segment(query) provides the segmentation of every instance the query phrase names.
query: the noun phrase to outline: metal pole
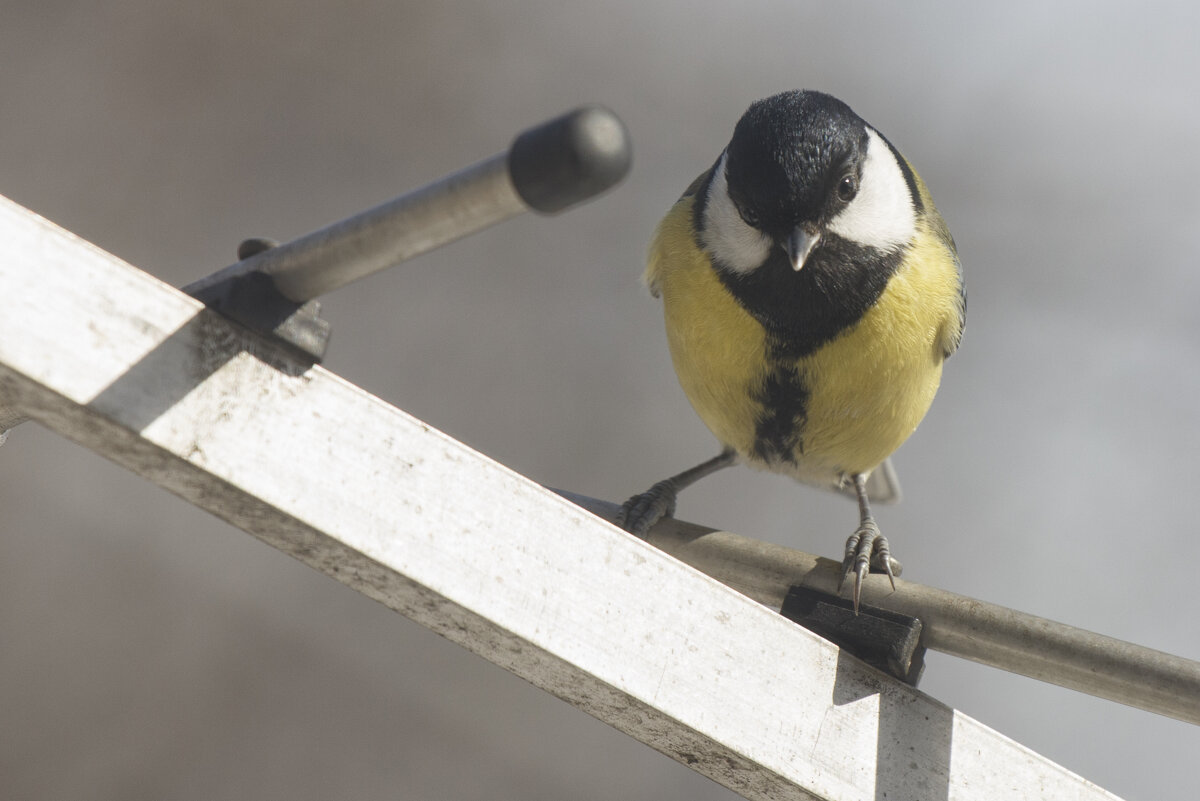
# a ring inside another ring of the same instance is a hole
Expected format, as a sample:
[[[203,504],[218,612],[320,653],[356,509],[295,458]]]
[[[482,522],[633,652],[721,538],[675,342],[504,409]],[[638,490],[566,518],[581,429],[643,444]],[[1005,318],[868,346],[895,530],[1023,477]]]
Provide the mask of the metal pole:
[[[269,276],[275,287],[286,299],[298,304],[529,210],[551,215],[590,198],[617,183],[629,169],[631,153],[627,130],[613,112],[598,106],[585,106],[521,133],[505,151],[406,194],[290,242],[264,250],[184,288],[186,292],[208,302],[221,293],[216,288],[252,272]]]
[[[923,644],[928,648],[1194,724],[1200,724],[1200,662],[1183,658],[957,594],[897,579],[895,593],[885,578],[871,576],[863,589],[863,602],[921,619]],[[645,539],[660,549],[767,606],[780,609],[790,587],[800,585],[831,594],[837,593],[841,562],[668,518],[653,527]],[[565,492],[560,494],[603,518],[613,521],[618,505]]]
[[[251,258],[252,267],[272,276],[279,291],[293,301],[305,301],[327,293],[350,282],[372,274],[521,213],[527,209],[512,185],[507,166],[507,153],[501,153],[395,199]]]

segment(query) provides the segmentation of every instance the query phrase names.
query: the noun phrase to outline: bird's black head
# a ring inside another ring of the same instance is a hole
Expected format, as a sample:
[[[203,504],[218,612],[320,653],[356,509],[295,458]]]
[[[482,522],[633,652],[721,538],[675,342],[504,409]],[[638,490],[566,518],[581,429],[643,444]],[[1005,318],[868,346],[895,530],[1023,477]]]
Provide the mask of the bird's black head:
[[[740,119],[728,147],[725,168],[729,196],[747,223],[780,240],[804,222],[816,226],[834,215],[856,195],[868,140],[866,124],[843,101],[816,91],[790,91],[755,102]]]
[[[738,121],[732,140],[705,179],[692,210],[697,240],[710,257],[714,269],[735,297],[753,316],[797,353],[817,346],[857,319],[874,302],[898,266],[907,245],[915,239],[922,206],[915,174],[893,146],[842,102],[824,93],[795,90],[754,103]]]
[[[872,253],[894,253],[912,239],[921,205],[915,175],[892,145],[838,99],[816,91],[793,91],[769,97],[752,105],[738,121],[732,139],[713,169],[695,211],[699,238],[721,271],[743,275],[778,259],[786,259],[795,273],[812,263],[827,263],[833,252],[845,246],[861,251],[865,259]]]

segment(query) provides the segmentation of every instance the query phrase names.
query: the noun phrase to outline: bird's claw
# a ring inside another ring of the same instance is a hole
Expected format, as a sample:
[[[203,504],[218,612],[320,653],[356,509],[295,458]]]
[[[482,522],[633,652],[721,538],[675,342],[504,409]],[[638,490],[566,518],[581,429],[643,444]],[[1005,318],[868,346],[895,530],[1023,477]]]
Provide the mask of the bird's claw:
[[[674,481],[666,479],[656,483],[647,491],[629,498],[622,506],[617,515],[616,524],[627,531],[637,536],[644,536],[652,526],[662,518],[673,516],[676,508],[677,489]]]
[[[853,606],[856,614],[859,609],[862,585],[868,572],[885,573],[888,577],[893,590],[895,590],[895,578],[903,571],[900,562],[891,556],[889,545],[872,518],[867,518],[847,540],[838,589],[839,596],[847,579],[853,574],[855,578],[852,593]]]

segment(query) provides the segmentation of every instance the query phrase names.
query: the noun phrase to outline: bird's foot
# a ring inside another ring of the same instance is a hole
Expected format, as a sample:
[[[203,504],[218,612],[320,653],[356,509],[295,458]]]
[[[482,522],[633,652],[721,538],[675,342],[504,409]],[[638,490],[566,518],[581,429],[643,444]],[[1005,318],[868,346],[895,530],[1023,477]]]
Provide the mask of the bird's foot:
[[[885,537],[881,533],[873,518],[867,517],[847,540],[838,589],[839,596],[844,584],[851,574],[855,576],[852,596],[854,609],[857,614],[860,602],[862,584],[868,572],[885,573],[895,590],[895,577],[902,573],[902,564],[891,555],[889,545]]]
[[[644,536],[653,525],[663,518],[674,516],[678,491],[676,483],[673,479],[666,479],[656,483],[647,491],[629,498],[622,506],[617,515],[616,524],[627,531],[637,536]]]

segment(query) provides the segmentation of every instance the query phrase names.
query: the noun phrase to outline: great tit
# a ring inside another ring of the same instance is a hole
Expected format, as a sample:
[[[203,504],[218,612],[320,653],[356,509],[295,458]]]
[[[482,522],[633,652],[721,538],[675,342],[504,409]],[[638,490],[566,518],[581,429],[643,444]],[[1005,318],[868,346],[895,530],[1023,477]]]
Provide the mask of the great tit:
[[[668,343],[677,377],[693,408],[724,448],[716,457],[659,483],[624,503],[617,522],[632,533],[643,534],[660,518],[674,514],[677,493],[697,480],[736,463],[789,475],[806,484],[852,492],[859,505],[859,525],[846,542],[841,582],[854,574],[853,603],[857,611],[866,572],[884,572],[893,583],[900,569],[872,515],[867,492],[894,484],[888,458],[914,431],[928,410],[939,385],[943,363],[958,347],[965,321],[966,296],[955,244],[922,179],[893,145],[837,98],[816,91],[790,91],[753,103],[739,120],[730,141],[713,166],[695,180],[659,224],[650,249],[644,282],[663,303]]]

